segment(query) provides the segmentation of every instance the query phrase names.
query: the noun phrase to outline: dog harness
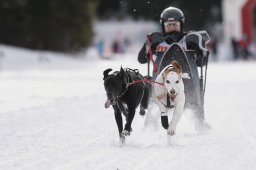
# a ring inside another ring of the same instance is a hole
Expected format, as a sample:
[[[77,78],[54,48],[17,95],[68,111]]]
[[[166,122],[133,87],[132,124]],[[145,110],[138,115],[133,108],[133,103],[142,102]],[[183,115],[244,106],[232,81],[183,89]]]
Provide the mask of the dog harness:
[[[175,98],[177,96],[171,97],[167,94],[166,98],[167,102],[166,104],[165,104],[160,101],[162,105],[163,105],[168,108],[174,108],[174,104]]]
[[[116,101],[124,95],[127,91],[130,85],[132,85],[134,84],[128,81],[130,81],[129,76],[127,73],[127,71],[133,72],[135,77],[138,79],[140,79],[140,77],[138,75],[140,75],[143,79],[143,76],[140,74],[139,73],[139,70],[138,69],[134,69],[126,68],[125,73],[126,71],[125,75],[127,78],[126,87],[124,88],[126,88],[120,95],[115,98]],[[142,93],[141,98],[139,102],[140,103],[144,95],[144,89],[143,91],[143,95]],[[143,89],[145,87],[145,83],[143,82],[142,81],[143,85]]]

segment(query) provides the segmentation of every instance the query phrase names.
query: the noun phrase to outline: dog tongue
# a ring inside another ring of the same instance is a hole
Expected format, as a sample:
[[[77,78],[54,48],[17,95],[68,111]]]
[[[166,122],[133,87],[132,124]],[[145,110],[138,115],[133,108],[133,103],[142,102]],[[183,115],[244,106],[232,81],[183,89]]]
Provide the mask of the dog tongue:
[[[105,103],[105,107],[106,109],[109,108],[110,104],[110,100],[107,99]]]

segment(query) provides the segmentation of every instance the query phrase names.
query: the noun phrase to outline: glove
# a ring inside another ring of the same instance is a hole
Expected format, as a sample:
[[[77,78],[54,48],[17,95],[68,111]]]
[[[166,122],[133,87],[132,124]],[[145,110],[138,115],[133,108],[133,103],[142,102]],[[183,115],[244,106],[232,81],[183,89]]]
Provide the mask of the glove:
[[[153,48],[157,46],[157,45],[163,41],[164,41],[164,37],[162,33],[158,32],[152,32],[154,33],[149,33],[147,36],[147,42],[149,46],[149,47]]]
[[[187,45],[187,49],[190,50],[197,50],[198,48],[198,44],[197,44],[193,42],[187,42],[186,45]]]

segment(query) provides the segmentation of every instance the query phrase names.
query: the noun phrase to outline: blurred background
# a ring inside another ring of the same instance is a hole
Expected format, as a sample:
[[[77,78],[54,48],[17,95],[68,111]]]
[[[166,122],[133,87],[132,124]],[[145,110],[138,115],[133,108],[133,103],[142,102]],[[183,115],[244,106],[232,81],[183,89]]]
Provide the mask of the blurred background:
[[[69,53],[78,53],[82,51],[98,50],[92,54],[102,58],[112,58],[115,54],[130,53],[138,53],[143,43],[148,32],[160,31],[159,22],[160,14],[166,7],[173,6],[180,8],[185,13],[185,31],[198,30],[207,30],[211,37],[211,42],[208,47],[211,51],[211,60],[215,61],[232,60],[247,60],[256,58],[255,37],[256,33],[255,29],[256,21],[255,17],[256,13],[256,0],[189,0],[121,0],[60,0],[0,0],[0,43],[6,45],[14,46],[43,51],[53,51]]]

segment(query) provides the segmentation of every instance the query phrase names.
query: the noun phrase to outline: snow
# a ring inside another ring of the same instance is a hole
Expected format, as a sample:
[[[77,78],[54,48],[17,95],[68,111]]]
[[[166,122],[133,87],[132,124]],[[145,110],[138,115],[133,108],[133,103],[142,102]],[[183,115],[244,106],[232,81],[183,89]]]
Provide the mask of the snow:
[[[183,170],[199,169],[210,170],[222,169],[229,170],[247,170],[256,169],[255,159],[256,155],[256,130],[255,126],[256,118],[255,112],[256,108],[256,61],[238,62],[210,62],[208,69],[205,109],[207,122],[212,126],[212,131],[202,133],[195,131],[191,111],[187,111],[178,125],[176,134],[168,142],[166,131],[160,127],[153,129],[144,127],[145,117],[141,117],[137,112],[133,122],[133,131],[124,145],[120,144],[112,108],[104,109],[104,103],[106,98],[103,83],[103,71],[108,68],[119,70],[120,66],[138,68],[142,74],[146,74],[147,66],[138,64],[136,54],[117,55],[111,60],[99,59],[96,52],[92,49],[75,57],[58,53],[34,51],[0,45],[0,50],[2,55],[0,65],[0,118],[0,169],[6,170],[25,169],[50,170],[48,169],[63,170],[88,169],[125,170],[138,169],[153,170],[157,169],[166,170],[174,169]],[[157,107],[154,114],[158,114]]]

